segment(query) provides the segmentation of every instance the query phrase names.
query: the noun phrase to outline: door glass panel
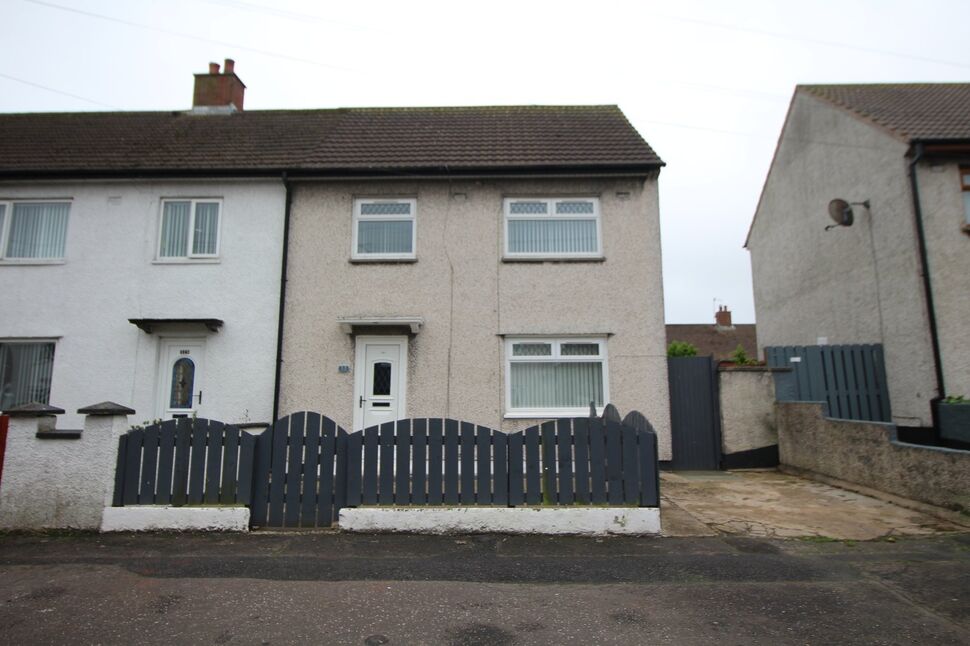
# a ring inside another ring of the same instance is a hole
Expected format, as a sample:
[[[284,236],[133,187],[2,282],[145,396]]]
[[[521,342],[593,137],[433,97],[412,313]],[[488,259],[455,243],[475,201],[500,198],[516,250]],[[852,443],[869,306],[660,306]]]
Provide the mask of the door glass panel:
[[[376,396],[378,395],[389,396],[391,388],[391,378],[392,364],[388,362],[378,362],[374,364],[373,377],[373,387],[372,394]]]
[[[192,408],[192,401],[194,384],[195,366],[194,362],[188,358],[184,357],[179,359],[174,363],[172,373],[172,379],[170,395],[170,408],[175,409],[188,409]]]

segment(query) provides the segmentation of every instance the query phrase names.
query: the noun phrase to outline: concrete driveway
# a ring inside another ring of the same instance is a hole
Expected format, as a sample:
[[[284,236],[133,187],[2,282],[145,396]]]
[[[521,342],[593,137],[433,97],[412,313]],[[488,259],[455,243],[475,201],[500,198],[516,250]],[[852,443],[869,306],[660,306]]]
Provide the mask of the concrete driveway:
[[[945,532],[970,531],[970,520],[946,520],[875,498],[818,482],[773,471],[735,471],[731,472],[664,472],[661,477],[662,519],[665,536],[689,536],[726,534],[778,538],[813,538],[817,540],[870,540],[908,536],[929,536]]]

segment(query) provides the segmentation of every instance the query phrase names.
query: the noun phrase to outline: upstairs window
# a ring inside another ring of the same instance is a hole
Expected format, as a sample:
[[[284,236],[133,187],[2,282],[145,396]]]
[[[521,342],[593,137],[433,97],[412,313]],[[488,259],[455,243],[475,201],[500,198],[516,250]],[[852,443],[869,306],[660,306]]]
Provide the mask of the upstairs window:
[[[49,403],[55,343],[51,341],[38,342],[0,341],[0,411],[31,402]]]
[[[595,198],[575,198],[555,199],[533,198],[510,198],[505,200],[505,258],[597,258],[602,256],[600,228],[599,201]]]
[[[70,202],[0,202],[0,259],[10,261],[58,261],[64,259],[68,218],[70,207]]]
[[[158,256],[160,260],[217,258],[219,253],[219,240],[221,203],[216,200],[163,200]]]
[[[515,338],[506,340],[506,417],[554,417],[588,415],[591,401],[601,411],[608,399],[606,340],[602,338],[559,339],[555,338]]]
[[[406,260],[415,258],[416,230],[415,225],[416,199],[360,199],[354,201],[352,255],[353,259],[375,259]]]

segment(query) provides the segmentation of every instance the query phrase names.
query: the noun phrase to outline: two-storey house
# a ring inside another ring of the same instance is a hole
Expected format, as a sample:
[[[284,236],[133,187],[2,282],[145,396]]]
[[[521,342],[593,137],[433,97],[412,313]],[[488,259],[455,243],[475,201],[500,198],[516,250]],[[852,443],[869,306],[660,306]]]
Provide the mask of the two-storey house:
[[[902,426],[933,426],[933,404],[948,395],[970,395],[970,200],[970,83],[933,84],[807,85],[797,87],[746,243],[751,253],[759,341],[762,346],[873,343],[883,344],[893,421]],[[831,200],[840,199],[851,208],[851,220],[836,208],[837,223],[830,219]]]
[[[196,414],[231,422],[263,421],[301,409],[319,410],[350,429],[404,417],[449,416],[508,430],[553,417],[589,414],[589,404],[642,410],[659,432],[661,459],[671,458],[657,187],[662,162],[615,106],[360,109],[243,111],[244,86],[230,61],[196,77],[194,108],[184,112],[1,115],[0,120],[0,284],[3,293],[0,342],[1,409],[37,399],[72,410],[105,398],[131,404],[144,419]]]

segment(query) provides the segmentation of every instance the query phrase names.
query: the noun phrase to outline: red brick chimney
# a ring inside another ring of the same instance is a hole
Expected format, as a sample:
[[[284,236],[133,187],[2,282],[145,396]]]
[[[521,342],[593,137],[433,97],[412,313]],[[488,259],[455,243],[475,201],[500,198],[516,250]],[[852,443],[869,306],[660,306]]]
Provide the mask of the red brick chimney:
[[[195,74],[195,82],[193,102],[193,109],[222,108],[228,108],[232,106],[239,111],[243,110],[245,86],[234,71],[234,59],[225,59],[223,72],[221,74],[219,63],[209,63],[209,72],[205,74]]]
[[[728,328],[732,327],[732,316],[730,311],[727,306],[719,306],[715,316],[715,323],[718,328]]]

